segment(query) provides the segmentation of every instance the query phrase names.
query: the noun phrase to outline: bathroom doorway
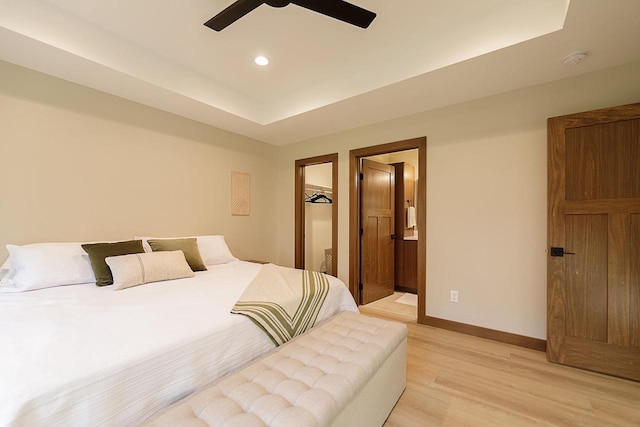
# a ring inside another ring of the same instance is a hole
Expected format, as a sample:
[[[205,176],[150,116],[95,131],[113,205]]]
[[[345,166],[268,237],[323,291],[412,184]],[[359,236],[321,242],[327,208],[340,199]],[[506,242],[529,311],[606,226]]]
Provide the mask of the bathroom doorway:
[[[357,302],[362,304],[367,284],[362,281],[372,274],[368,271],[363,272],[363,268],[367,269],[372,268],[363,264],[363,235],[364,229],[362,191],[363,186],[362,163],[364,158],[383,158],[412,150],[417,150],[417,163],[416,167],[417,181],[413,180],[414,189],[407,188],[406,192],[412,192],[411,197],[402,196],[398,203],[403,205],[393,209],[401,214],[397,218],[403,221],[400,237],[396,231],[391,239],[403,238],[403,243],[416,246],[415,273],[415,286],[417,297],[417,313],[418,323],[426,323],[425,304],[426,282],[426,137],[412,139],[358,149],[350,151],[350,252],[349,256],[350,268],[350,278],[349,287]],[[394,158],[390,163],[402,163]],[[410,218],[411,227],[407,227],[407,222]],[[407,217],[410,212],[416,217]],[[419,236],[414,230],[418,230]]]
[[[392,198],[394,205],[394,223],[391,228],[393,235],[394,268],[393,273],[394,282],[392,288],[396,292],[417,294],[417,248],[419,231],[417,225],[417,194],[419,170],[418,157],[418,149],[411,149],[363,158],[363,162],[375,162],[390,168],[395,182]],[[363,186],[361,200],[368,197]],[[363,163],[363,169],[366,170]]]

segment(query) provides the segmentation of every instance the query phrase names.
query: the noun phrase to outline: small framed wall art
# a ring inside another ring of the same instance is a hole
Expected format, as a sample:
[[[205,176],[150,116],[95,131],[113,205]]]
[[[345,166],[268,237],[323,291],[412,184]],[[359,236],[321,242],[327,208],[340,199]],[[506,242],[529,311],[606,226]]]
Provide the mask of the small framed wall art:
[[[231,212],[232,216],[250,216],[250,189],[251,177],[249,173],[237,172],[232,172],[231,177]]]

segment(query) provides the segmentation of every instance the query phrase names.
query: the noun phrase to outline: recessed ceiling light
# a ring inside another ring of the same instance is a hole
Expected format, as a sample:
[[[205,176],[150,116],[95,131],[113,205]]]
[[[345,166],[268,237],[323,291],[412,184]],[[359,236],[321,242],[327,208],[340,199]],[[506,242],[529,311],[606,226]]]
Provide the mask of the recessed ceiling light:
[[[255,63],[261,66],[265,66],[269,64],[269,60],[266,57],[262,56],[257,56],[254,61],[255,61]]]

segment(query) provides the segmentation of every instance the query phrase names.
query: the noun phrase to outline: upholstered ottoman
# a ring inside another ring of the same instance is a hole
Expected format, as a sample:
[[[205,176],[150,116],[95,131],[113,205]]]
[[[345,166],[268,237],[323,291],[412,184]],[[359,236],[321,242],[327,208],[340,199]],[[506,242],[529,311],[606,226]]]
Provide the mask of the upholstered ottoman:
[[[382,425],[405,388],[406,382],[406,325],[368,317],[350,312],[342,312],[237,371],[222,378],[211,385],[164,410],[148,421],[146,426],[180,426],[269,427],[354,426],[370,427]]]

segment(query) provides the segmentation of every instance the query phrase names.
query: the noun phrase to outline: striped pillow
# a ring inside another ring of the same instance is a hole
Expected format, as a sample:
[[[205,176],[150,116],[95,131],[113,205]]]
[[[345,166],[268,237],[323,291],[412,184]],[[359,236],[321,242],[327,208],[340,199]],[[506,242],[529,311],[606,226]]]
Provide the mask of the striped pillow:
[[[114,289],[119,290],[148,283],[176,279],[191,277],[195,276],[186,260],[183,252],[179,250],[175,251],[166,251],[146,253],[139,253],[127,255],[111,257],[107,257],[105,260],[113,275]]]

